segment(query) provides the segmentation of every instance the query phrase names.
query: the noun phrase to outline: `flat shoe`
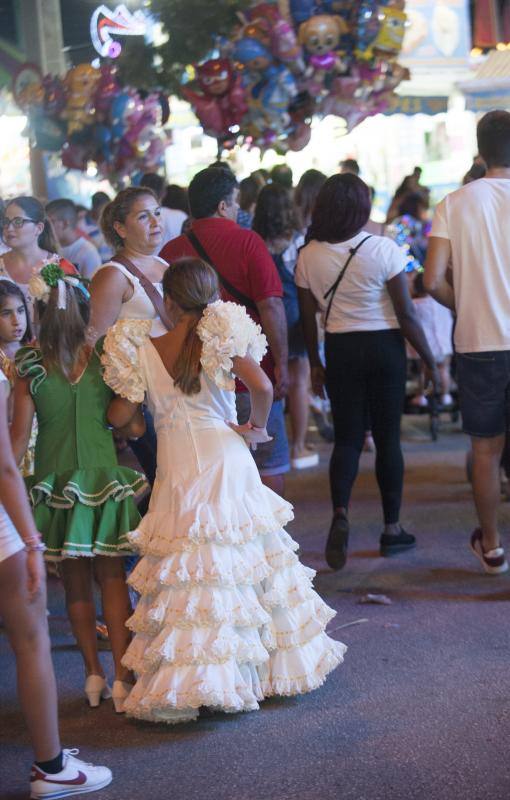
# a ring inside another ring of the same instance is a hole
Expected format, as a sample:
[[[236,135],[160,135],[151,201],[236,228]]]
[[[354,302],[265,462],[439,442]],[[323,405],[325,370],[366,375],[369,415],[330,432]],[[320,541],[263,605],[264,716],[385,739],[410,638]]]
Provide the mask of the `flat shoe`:
[[[399,534],[395,535],[381,534],[380,539],[380,555],[384,557],[389,557],[411,549],[416,546],[416,540],[414,536],[401,529]]]
[[[335,512],[330,528],[325,550],[325,556],[327,564],[335,571],[342,569],[346,562],[349,536],[349,525],[347,516],[342,512]]]

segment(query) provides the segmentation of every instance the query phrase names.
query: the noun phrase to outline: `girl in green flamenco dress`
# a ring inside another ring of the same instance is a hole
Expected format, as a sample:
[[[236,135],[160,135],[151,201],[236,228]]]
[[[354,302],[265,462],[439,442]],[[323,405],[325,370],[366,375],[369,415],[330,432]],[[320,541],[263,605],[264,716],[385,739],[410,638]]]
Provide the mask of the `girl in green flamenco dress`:
[[[107,427],[106,411],[113,394],[103,381],[100,362],[102,341],[92,348],[87,344],[86,333],[89,317],[89,297],[86,289],[76,276],[67,276],[57,264],[49,264],[31,278],[30,289],[37,302],[40,325],[39,347],[22,347],[16,354],[17,376],[14,399],[14,415],[11,433],[15,456],[20,459],[26,451],[34,413],[39,424],[35,452],[34,475],[26,478],[36,524],[46,546],[46,559],[60,562],[70,622],[83,657],[86,674],[85,693],[91,706],[99,705],[100,700],[111,696],[98,655],[96,633],[96,612],[93,595],[93,578],[100,586],[104,617],[108,628],[115,668],[113,697],[116,709],[121,710],[133,676],[120,662],[131,638],[125,624],[131,612],[122,556],[132,552],[126,534],[137,526],[139,517],[133,496],[144,488],[144,478],[133,470],[119,466],[111,432]],[[139,416],[126,433],[134,437],[143,433],[143,420]]]

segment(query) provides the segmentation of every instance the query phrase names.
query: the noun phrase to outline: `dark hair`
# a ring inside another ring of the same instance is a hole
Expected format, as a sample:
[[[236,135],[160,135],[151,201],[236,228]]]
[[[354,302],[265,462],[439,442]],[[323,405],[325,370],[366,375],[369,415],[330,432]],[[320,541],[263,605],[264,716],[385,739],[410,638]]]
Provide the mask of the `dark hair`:
[[[167,186],[165,194],[162,200],[162,205],[165,207],[182,211],[188,215],[190,213],[187,190],[184,188],[176,184],[172,184]]]
[[[345,174],[353,174],[359,177],[360,169],[359,165],[356,159],[348,158],[340,162],[340,166],[345,172]]]
[[[174,384],[180,388],[183,393],[188,395],[197,394],[200,390],[200,380],[202,343],[196,330],[206,306],[218,298],[218,281],[216,272],[207,264],[199,258],[182,258],[171,264],[163,275],[163,295],[170,297],[185,313],[192,314],[196,317],[188,330],[180,352],[173,366],[173,376]]]
[[[465,175],[462,182],[464,185],[482,178],[486,176],[486,166],[483,164],[475,161]]]
[[[291,168],[286,164],[280,164],[273,167],[270,173],[270,177],[272,182],[280,185],[287,189],[292,189],[293,185],[293,176]]]
[[[46,212],[47,216],[53,216],[66,221],[75,226],[78,220],[78,209],[71,199],[57,199],[50,202],[46,205]]]
[[[510,167],[510,113],[503,110],[496,110],[488,113],[479,121],[477,128],[477,139],[479,152],[486,164],[488,168],[495,167]]]
[[[93,194],[91,198],[91,207],[93,211],[98,211],[103,206],[110,202],[111,199],[107,193],[100,191]]]
[[[37,243],[40,248],[51,253],[58,253],[59,249],[57,241],[49,220],[47,219],[43,205],[35,197],[29,196],[18,196],[8,201],[6,205],[6,209],[13,205],[19,206],[30,220],[36,223],[44,223],[44,228],[38,238]]]
[[[398,216],[409,215],[418,220],[420,216],[420,210],[426,210],[429,205],[427,200],[421,192],[411,192],[404,195],[398,206]]]
[[[16,297],[23,305],[25,312],[27,325],[25,333],[21,341],[22,345],[31,341],[33,337],[30,318],[25,296],[17,284],[9,280],[0,279],[0,310],[2,309],[4,300],[9,297]]]
[[[259,193],[252,226],[252,230],[258,233],[266,242],[282,237],[290,238],[298,228],[298,224],[289,190],[280,185],[272,183],[265,186]]]
[[[156,173],[145,173],[142,177],[139,185],[142,187],[147,187],[151,189],[159,200],[161,200],[163,193],[165,189],[165,179],[161,176]]]
[[[149,196],[159,202],[153,191],[147,187],[129,187],[120,191],[116,197],[106,205],[101,214],[100,223],[101,229],[106,239],[114,248],[118,249],[123,247],[124,242],[115,229],[113,224],[116,222],[124,223],[134,204],[139,198]]]
[[[66,379],[70,379],[78,357],[86,342],[86,333],[90,315],[89,301],[81,289],[65,282],[66,304],[64,309],[58,307],[59,292],[57,287],[51,289],[48,301],[37,301],[37,308],[40,324],[39,341],[42,357],[46,367],[55,369],[62,373]]]
[[[214,215],[220,202],[224,201],[228,204],[232,201],[232,196],[238,184],[234,174],[229,170],[212,166],[197,173],[192,180],[189,187],[188,195],[191,214],[195,219],[206,218]]]
[[[255,202],[262,187],[262,184],[254,178],[250,176],[242,180],[239,185],[240,192],[239,197],[239,203],[241,210],[248,211]]]
[[[208,168],[215,169],[221,169],[233,175],[234,175],[234,173],[231,167],[227,162],[219,160],[216,160],[209,165]]]
[[[325,183],[320,191],[313,211],[311,225],[306,236],[306,241],[316,240],[334,243],[348,240],[358,233],[369,219],[371,204],[370,195],[368,187],[360,178],[350,173],[332,175]]]
[[[299,227],[304,228],[308,226],[319,191],[327,180],[327,176],[318,170],[314,169],[309,169],[303,173],[299,181],[294,194],[294,201],[300,222]]]

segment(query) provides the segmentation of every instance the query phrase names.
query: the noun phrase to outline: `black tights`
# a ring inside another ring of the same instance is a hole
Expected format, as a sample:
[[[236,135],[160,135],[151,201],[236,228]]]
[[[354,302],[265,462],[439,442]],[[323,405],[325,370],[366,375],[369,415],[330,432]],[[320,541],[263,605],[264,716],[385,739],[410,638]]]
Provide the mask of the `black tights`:
[[[332,334],[326,334],[326,384],[331,404],[335,435],[335,444],[330,463],[330,483],[333,508],[348,508],[352,489],[358,472],[359,459],[363,446],[367,414],[369,415],[376,449],[376,475],[381,495],[385,525],[399,522],[403,482],[404,466],[400,443],[400,425],[405,393],[406,367],[405,345],[400,329]]]

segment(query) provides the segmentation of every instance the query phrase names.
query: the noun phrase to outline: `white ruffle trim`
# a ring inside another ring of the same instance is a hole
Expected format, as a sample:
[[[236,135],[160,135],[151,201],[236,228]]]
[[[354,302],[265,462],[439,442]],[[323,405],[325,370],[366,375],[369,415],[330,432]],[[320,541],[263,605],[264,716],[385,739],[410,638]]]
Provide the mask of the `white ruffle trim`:
[[[140,369],[139,349],[146,341],[150,334],[153,320],[138,320],[124,319],[117,322],[106,333],[101,361],[104,369],[103,376],[105,383],[118,395],[125,398],[134,403],[143,403],[146,388]]]
[[[200,705],[232,712],[255,710],[266,695],[304,693],[321,685],[328,673],[342,662],[345,646],[329,638],[324,629],[336,612],[325,604],[312,587],[313,570],[301,564],[294,552],[298,546],[280,526],[293,516],[290,505],[268,492],[256,497],[248,496],[228,513],[215,504],[204,504],[178,517],[170,511],[148,513],[137,530],[129,533],[129,540],[144,554],[128,581],[142,596],[127,625],[135,634],[122,662],[139,676],[126,704],[127,714],[143,719],[173,723],[197,718]]]
[[[207,306],[197,327],[197,332],[202,342],[201,365],[208,376],[220,389],[235,390],[235,381],[232,373],[233,365],[233,358],[249,356],[259,363],[267,350],[267,340],[259,325],[255,323],[247,313],[245,308],[233,302],[217,301]]]
[[[237,546],[252,541],[258,537],[280,530],[286,546],[296,551],[299,547],[285,531],[281,530],[293,517],[292,506],[281,499],[279,507],[271,508],[264,495],[259,498],[244,497],[235,508],[224,509],[215,507],[211,504],[201,504],[195,509],[187,514],[182,514],[174,523],[171,515],[167,512],[149,510],[137,529],[129,534],[129,540],[142,554],[160,557],[183,551],[196,549],[196,545],[212,542],[222,545]],[[173,532],[170,537],[167,532],[170,528]]]

